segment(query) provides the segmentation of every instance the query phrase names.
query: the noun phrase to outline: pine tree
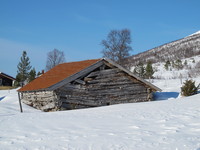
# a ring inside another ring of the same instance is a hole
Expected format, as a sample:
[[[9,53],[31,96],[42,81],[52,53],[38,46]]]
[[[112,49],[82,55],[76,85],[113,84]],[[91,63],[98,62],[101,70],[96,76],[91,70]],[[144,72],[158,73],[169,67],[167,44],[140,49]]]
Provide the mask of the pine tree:
[[[186,66],[188,65],[188,64],[186,59],[184,62],[185,67]]]
[[[154,70],[153,71],[152,63],[150,62],[148,62],[145,70],[146,71],[145,76],[147,78],[153,78]]]
[[[195,86],[195,81],[190,80],[186,80],[184,83],[184,84],[181,88],[181,95],[186,96],[190,96],[196,94],[197,94],[198,89],[199,88]]]
[[[135,74],[140,77],[143,78],[144,78],[145,73],[145,69],[143,64],[140,62],[134,69],[134,74]]]
[[[171,64],[169,60],[167,61],[166,62],[164,66],[166,70],[169,70],[169,67]]]
[[[193,63],[195,63],[195,59],[193,57],[192,62]]]
[[[17,73],[18,73],[19,82],[22,84],[22,87],[27,79],[28,79],[29,75],[29,70],[31,69],[29,57],[27,55],[26,51],[23,51],[22,55],[20,59],[20,61],[17,67],[18,69]]]
[[[43,74],[39,71],[37,74],[37,78],[38,77]]]
[[[177,61],[176,59],[175,65],[176,69],[180,70],[181,69],[183,68],[182,62],[179,58]]]
[[[29,75],[29,82],[33,81],[36,77],[36,72],[34,67],[30,72]]]
[[[173,60],[171,64],[173,65],[171,65],[174,69],[175,67],[175,62]]]
[[[17,72],[16,79],[14,85],[16,86],[20,86],[21,79],[21,75],[18,73]]]

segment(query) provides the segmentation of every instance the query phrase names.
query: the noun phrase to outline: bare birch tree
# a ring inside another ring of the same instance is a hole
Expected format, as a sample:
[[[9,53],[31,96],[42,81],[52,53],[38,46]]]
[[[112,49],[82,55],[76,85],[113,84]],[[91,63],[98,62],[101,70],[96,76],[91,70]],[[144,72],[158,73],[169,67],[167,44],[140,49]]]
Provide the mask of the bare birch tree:
[[[55,50],[48,52],[47,57],[46,67],[46,71],[50,70],[51,69],[57,65],[65,62],[65,57],[64,52],[57,49],[53,49]]]
[[[103,45],[103,51],[102,49],[103,57],[104,57],[108,58],[125,67],[127,62],[127,59],[130,55],[130,51],[132,50],[131,43],[131,34],[130,30],[126,29],[121,29],[123,30],[111,30],[108,35],[106,40],[102,40],[101,44]]]

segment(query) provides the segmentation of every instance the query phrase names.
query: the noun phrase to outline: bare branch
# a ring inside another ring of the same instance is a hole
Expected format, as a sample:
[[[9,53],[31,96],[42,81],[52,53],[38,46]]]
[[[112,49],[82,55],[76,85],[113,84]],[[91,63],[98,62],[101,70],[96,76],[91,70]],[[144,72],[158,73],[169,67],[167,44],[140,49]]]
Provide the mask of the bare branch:
[[[106,40],[102,40],[101,45],[103,45],[103,51],[102,49],[103,57],[104,57],[108,58],[114,61],[123,66],[126,66],[127,60],[127,59],[130,55],[129,53],[132,49],[130,45],[131,43],[131,35],[130,30],[126,29],[122,29],[124,30],[111,30],[109,34],[108,35]]]
[[[57,65],[65,62],[65,56],[63,51],[60,51],[56,49],[54,49],[54,50],[48,53],[47,55],[46,70],[47,71],[51,69]]]

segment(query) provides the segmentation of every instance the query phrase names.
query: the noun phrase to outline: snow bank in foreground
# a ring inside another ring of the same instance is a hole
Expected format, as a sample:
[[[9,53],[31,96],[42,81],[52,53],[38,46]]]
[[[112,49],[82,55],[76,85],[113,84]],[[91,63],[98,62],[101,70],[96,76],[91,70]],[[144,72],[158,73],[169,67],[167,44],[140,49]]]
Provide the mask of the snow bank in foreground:
[[[25,113],[19,113],[18,101],[16,91],[12,90],[9,94],[8,91],[0,92],[0,97],[6,96],[0,103],[0,149],[7,150],[12,150],[35,149],[44,150],[48,149],[53,150],[78,150],[120,150],[153,150],[157,149],[162,150],[167,150],[171,149],[178,150],[200,150],[200,95],[196,95],[191,97],[166,100],[164,101],[159,101],[116,105],[96,108],[68,111],[44,113],[24,105],[23,105]],[[166,86],[165,92],[170,91],[169,86]],[[157,85],[162,85],[158,81]]]

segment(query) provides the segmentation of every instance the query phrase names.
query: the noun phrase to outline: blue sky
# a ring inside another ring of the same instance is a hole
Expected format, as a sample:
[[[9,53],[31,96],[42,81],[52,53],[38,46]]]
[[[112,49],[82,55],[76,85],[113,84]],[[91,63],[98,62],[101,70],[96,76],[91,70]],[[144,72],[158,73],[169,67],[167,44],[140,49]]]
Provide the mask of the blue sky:
[[[97,0],[70,0],[0,0],[0,72],[4,72],[15,77],[16,76],[17,68],[23,50],[26,50],[30,59],[32,65],[38,72],[45,68],[47,53],[55,48],[65,52],[66,62],[98,58],[102,57],[101,51],[102,47],[100,44],[103,39],[105,39],[110,30],[115,29],[122,29],[127,28],[131,30],[132,40],[132,46],[133,50],[130,54],[136,54],[168,42],[182,38],[195,32],[200,30],[200,12],[199,8],[200,4],[200,0],[168,0],[164,1],[158,0]]]

